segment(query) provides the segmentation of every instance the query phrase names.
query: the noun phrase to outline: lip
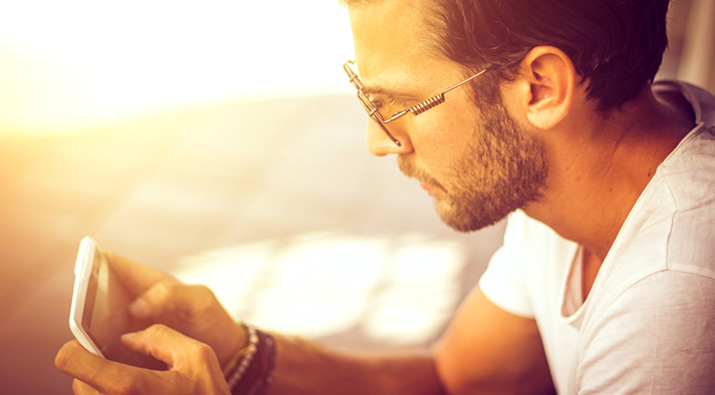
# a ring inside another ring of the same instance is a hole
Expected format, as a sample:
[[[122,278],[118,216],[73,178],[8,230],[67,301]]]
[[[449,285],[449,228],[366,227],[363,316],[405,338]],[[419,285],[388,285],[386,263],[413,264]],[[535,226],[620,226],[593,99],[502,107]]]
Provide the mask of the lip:
[[[427,183],[420,181],[420,187],[426,191],[430,191],[434,189],[435,187],[435,185]]]

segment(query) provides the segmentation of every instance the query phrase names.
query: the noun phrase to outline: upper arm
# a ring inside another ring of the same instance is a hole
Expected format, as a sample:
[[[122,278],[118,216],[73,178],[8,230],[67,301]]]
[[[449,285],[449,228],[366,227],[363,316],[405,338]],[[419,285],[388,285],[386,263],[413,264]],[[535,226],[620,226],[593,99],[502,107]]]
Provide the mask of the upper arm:
[[[534,320],[517,316],[502,310],[486,298],[477,287],[463,303],[449,327],[434,350],[434,361],[441,383],[449,394],[472,393],[554,393],[553,386],[537,325]]]

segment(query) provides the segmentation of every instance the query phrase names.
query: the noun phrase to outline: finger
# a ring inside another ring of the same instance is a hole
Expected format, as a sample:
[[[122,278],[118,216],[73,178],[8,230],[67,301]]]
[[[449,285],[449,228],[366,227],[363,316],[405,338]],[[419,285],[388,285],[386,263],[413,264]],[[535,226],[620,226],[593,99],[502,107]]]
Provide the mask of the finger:
[[[138,295],[143,293],[155,284],[165,281],[178,281],[171,275],[159,269],[140,264],[117,254],[108,251],[104,251],[108,261],[115,270],[122,281],[129,290],[132,295]]]
[[[170,280],[157,283],[147,290],[129,306],[131,313],[138,318],[157,317],[168,312],[175,312],[179,314],[180,318],[190,321],[198,314],[206,311],[214,306],[220,306],[214,295],[207,287],[199,285],[186,285],[176,281]]]
[[[170,365],[175,369],[181,369],[187,365],[198,364],[202,366],[213,365],[216,369],[220,370],[216,356],[212,349],[207,345],[180,333],[164,325],[157,324],[150,327],[145,330],[133,333],[123,335],[121,339],[123,344],[133,351],[149,355]]]
[[[75,339],[66,343],[59,351],[55,359],[55,366],[61,371],[79,380],[81,384],[73,383],[73,389],[87,392],[78,392],[80,393],[127,393],[127,388],[136,388],[137,384],[146,382],[146,374],[150,371],[111,361],[86,351]],[[96,391],[91,392],[90,388]]]
[[[137,318],[146,319],[169,326],[190,337],[198,339],[212,347],[223,365],[245,341],[245,332],[243,326],[235,321],[221,305],[211,290],[203,285],[187,285],[176,282],[162,282],[151,288],[129,306],[130,312]]]
[[[100,393],[93,387],[77,379],[74,379],[72,385],[73,393],[76,395],[100,395]]]
[[[169,389],[161,393],[176,393],[229,394],[229,390],[215,354],[209,346],[165,326],[157,324],[145,330],[122,336],[122,341],[126,347],[136,352],[144,353],[162,361],[172,366],[171,370],[162,372],[151,372],[162,378],[175,377],[173,383],[178,385],[171,385]],[[151,393],[157,393],[158,384],[171,384],[164,380],[158,383],[153,383]]]

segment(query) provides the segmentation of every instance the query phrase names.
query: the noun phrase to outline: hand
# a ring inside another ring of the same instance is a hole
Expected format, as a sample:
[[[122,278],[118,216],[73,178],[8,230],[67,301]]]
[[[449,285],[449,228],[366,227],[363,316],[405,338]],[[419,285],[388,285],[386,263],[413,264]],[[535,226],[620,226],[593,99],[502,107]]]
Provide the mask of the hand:
[[[170,370],[158,371],[134,367],[111,361],[95,355],[87,351],[75,340],[66,343],[57,354],[55,364],[58,369],[76,378],[73,383],[74,394],[148,394],[155,395],[192,394],[231,395],[215,354],[209,346],[179,333],[163,325],[154,325],[145,330],[122,336],[122,343],[131,350],[152,356],[171,366]]]
[[[142,265],[115,254],[107,253],[108,260],[132,294],[138,297],[130,307],[130,311],[134,316],[171,327],[187,336],[206,344],[214,350],[221,366],[225,364],[238,349],[247,341],[244,329],[223,308],[210,289],[200,285],[186,285],[167,273],[155,268]]]

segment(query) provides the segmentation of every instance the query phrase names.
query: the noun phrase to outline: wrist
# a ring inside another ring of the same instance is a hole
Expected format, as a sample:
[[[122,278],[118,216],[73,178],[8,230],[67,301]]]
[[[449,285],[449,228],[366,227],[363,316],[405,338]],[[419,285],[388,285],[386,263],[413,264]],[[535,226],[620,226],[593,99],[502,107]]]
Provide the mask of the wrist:
[[[248,335],[248,344],[235,353],[224,370],[224,375],[231,393],[235,395],[243,395],[248,394],[253,395],[264,394],[271,380],[271,374],[275,366],[275,345],[273,337],[269,334],[244,325]]]
[[[236,364],[241,357],[247,350],[250,345],[250,335],[248,326],[242,323],[236,322],[236,331],[233,331],[232,341],[230,342],[231,346],[227,347],[223,356],[219,361],[225,377],[227,375],[227,371],[231,371],[235,368]]]

